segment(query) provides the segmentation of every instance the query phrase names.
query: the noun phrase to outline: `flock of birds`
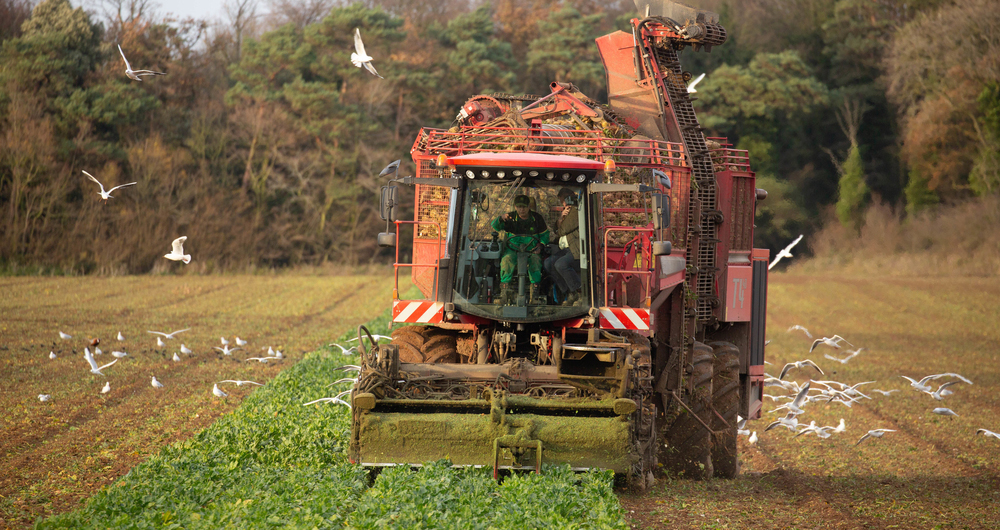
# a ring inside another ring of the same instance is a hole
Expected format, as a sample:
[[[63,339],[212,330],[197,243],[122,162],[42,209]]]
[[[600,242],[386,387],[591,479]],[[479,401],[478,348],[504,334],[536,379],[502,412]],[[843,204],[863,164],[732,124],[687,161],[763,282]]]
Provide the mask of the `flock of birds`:
[[[877,383],[873,380],[850,384],[836,381],[811,379],[803,384],[784,379],[793,370],[809,370],[825,376],[824,370],[809,358],[785,364],[777,377],[765,373],[764,388],[779,388],[788,394],[764,394],[765,398],[778,402],[786,402],[772,409],[771,413],[784,413],[784,415],[769,423],[763,431],[767,432],[780,427],[795,433],[794,437],[812,434],[824,440],[846,431],[848,426],[842,417],[838,425],[819,426],[814,420],[806,424],[800,419],[809,403],[820,402],[825,404],[836,403],[849,407],[864,399],[873,399],[864,392],[888,396],[900,389],[885,390],[874,388],[862,391],[862,387]],[[908,381],[912,390],[928,395],[936,401],[944,401],[946,397],[954,393],[953,387],[961,383],[973,385],[971,380],[959,374],[949,372],[929,375],[917,380],[904,375],[899,376]],[[814,339],[808,351],[812,352],[823,346],[833,349],[846,351],[846,357],[838,357],[825,353],[825,358],[845,365],[863,352],[865,348],[858,348],[839,335]],[[886,428],[873,428],[862,435],[854,445],[858,445],[871,438],[880,438],[897,430]],[[738,434],[750,437],[748,441],[753,445],[759,439],[756,431],[750,432],[746,427],[746,420],[738,417]],[[944,416],[959,416],[952,409],[942,406],[931,409],[932,414]],[[794,325],[786,329],[788,333],[801,331],[811,340],[814,336],[802,325]],[[1000,434],[981,427],[975,434],[1000,439]]]
[[[352,405],[342,398],[351,392],[360,374],[361,367],[358,365],[347,364],[337,368],[335,371],[356,372],[355,377],[348,377],[337,380],[326,386],[330,387],[346,383],[351,383],[350,387],[331,397],[320,398],[303,404],[303,406],[307,406],[322,403],[331,403],[345,406],[350,410]],[[348,347],[335,342],[327,345],[331,347],[337,347],[344,356],[358,355],[358,345]],[[372,334],[371,337],[377,342],[384,340],[392,340],[391,336]],[[346,340],[347,343],[358,341],[357,337]]]
[[[364,68],[374,76],[384,79],[376,70],[372,63],[373,59],[365,50],[360,33],[360,29],[356,27],[354,35],[355,52],[351,53],[351,61],[358,68]],[[170,253],[163,255],[167,259],[187,264],[191,263],[191,256],[184,253],[183,244],[187,239],[185,235],[172,240]],[[133,70],[120,45],[117,46],[125,65],[125,75],[130,79],[141,82],[143,76],[163,76],[167,73],[150,70]],[[95,177],[86,171],[81,172],[100,187],[98,194],[105,202],[115,197],[110,194],[119,189],[138,184],[134,182],[119,185],[106,190],[101,182]]]
[[[124,349],[124,344],[119,345],[123,350],[115,350],[109,353],[114,360],[103,365],[98,362],[96,356],[101,356],[104,352],[100,349],[101,339],[95,338],[88,341],[83,350],[83,356],[89,367],[89,373],[103,377],[107,377],[104,371],[110,368],[121,360],[128,358],[129,354]],[[212,348],[227,356],[231,356],[234,352],[242,350],[249,342],[237,336],[234,340],[236,347],[230,347],[230,341],[225,337],[220,337],[221,347]],[[148,330],[148,333],[156,335],[156,347],[161,349],[167,347],[166,341],[175,340],[177,335],[184,332],[190,331],[190,327],[170,332],[165,332]],[[213,384],[212,394],[220,398],[228,398],[228,393],[219,388],[218,384],[234,384],[238,387],[245,385],[263,386],[255,381],[228,379]],[[247,357],[242,361],[247,362],[254,361],[264,363],[283,360],[286,356],[279,350],[275,350],[272,346],[267,346],[267,355],[258,357]],[[181,363],[183,359],[179,354],[190,355],[195,352],[182,343],[177,351],[173,352],[172,361]],[[151,375],[150,385],[155,389],[161,389],[165,386],[155,375]],[[60,330],[58,333],[61,340],[66,341],[72,340],[73,336]],[[111,382],[107,380],[99,393],[106,394],[111,391]],[[52,400],[51,394],[38,394],[38,399],[42,402],[48,402]],[[119,331],[116,337],[117,343],[125,343],[127,338]],[[55,360],[60,357],[53,350],[48,353],[49,360]]]

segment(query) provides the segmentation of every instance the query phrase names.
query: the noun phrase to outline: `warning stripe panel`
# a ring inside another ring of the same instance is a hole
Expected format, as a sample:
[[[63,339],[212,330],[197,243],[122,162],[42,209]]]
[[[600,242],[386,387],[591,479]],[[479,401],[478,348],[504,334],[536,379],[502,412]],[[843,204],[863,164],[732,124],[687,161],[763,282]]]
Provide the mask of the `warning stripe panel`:
[[[440,323],[443,318],[443,303],[427,301],[415,301],[397,300],[393,302],[393,322],[406,323]]]
[[[602,328],[619,329],[640,330],[649,330],[649,311],[645,309],[623,308],[613,308],[605,307],[600,309],[601,315],[599,326]]]

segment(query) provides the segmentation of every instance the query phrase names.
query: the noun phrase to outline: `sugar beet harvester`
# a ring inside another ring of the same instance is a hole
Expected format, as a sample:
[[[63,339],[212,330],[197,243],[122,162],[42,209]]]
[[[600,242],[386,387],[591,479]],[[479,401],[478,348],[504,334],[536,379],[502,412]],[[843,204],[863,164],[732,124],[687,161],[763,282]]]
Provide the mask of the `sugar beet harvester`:
[[[759,418],[762,388],[768,252],[752,247],[755,206],[767,193],[757,189],[746,152],[728,148],[725,139],[705,138],[691,106],[677,52],[685,46],[706,47],[724,43],[726,34],[715,14],[672,5],[632,23],[632,33],[616,32],[597,39],[608,79],[609,105],[595,103],[569,84],[553,83],[549,96],[478,95],[466,101],[452,129],[422,129],[412,150],[417,175],[390,181],[415,186],[414,220],[395,219],[395,185],[383,187],[382,213],[396,229],[379,235],[379,244],[394,247],[401,233],[413,235],[412,258],[401,263],[398,246],[392,320],[399,325],[390,344],[367,342],[353,396],[350,460],[368,466],[411,465],[446,458],[456,465],[537,470],[544,463],[567,463],[575,469],[609,468],[641,488],[661,467],[690,477],[737,475],[736,416]],[[545,221],[546,235],[495,221],[506,214],[516,215],[517,196]],[[581,281],[576,292],[538,263],[561,248]],[[408,273],[424,299],[399,299],[399,272]],[[577,221],[556,246],[563,209]]]

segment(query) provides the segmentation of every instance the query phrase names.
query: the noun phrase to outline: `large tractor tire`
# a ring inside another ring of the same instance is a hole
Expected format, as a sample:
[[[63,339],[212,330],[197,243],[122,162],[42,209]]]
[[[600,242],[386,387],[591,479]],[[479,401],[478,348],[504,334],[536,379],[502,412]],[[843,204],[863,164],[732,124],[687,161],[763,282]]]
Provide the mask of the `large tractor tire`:
[[[449,331],[431,326],[406,326],[392,332],[392,343],[399,347],[399,361],[407,363],[452,363],[457,362],[457,343],[456,336]]]
[[[679,404],[674,405],[674,409],[667,418],[664,434],[664,446],[660,450],[659,461],[664,464],[666,470],[684,477],[699,479],[705,479],[713,477],[713,466],[711,454],[711,435],[703,424],[711,425],[712,384],[714,353],[711,347],[703,343],[695,342],[691,372],[688,377],[692,380],[693,390],[692,394],[685,396],[685,400],[691,412]]]
[[[735,478],[739,473],[739,463],[737,447],[737,418],[740,402],[739,348],[730,342],[713,342],[708,344],[714,349],[713,388],[713,408],[718,414],[712,414],[713,421],[712,426],[714,433],[711,452],[715,477],[730,479]]]

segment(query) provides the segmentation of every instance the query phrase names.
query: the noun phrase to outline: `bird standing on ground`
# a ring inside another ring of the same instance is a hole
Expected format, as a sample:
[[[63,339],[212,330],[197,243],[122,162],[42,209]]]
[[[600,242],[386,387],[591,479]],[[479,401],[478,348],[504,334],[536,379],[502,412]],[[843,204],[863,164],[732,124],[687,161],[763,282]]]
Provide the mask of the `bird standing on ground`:
[[[748,443],[751,444],[756,444],[758,440],[757,432],[753,431],[749,437],[748,439]]]
[[[794,247],[803,239],[804,235],[800,235],[800,236],[782,250],[778,252],[773,261],[769,264],[768,269],[769,270],[775,266],[782,258],[792,258],[791,249]]]
[[[50,351],[49,358],[52,359],[56,359],[57,357],[57,355],[53,352],[55,351]]]
[[[39,393],[38,398],[41,402],[47,402],[51,400],[51,395],[47,394],[40,394]]]
[[[222,398],[228,397],[228,394],[220,389],[219,388],[216,383],[213,386],[212,393],[216,396]]]
[[[182,343],[180,347],[180,352],[186,355],[193,353],[193,351],[184,344]]]
[[[123,358],[127,356],[127,353],[123,351],[112,351],[111,355],[114,357],[119,358]]]
[[[125,339],[125,338],[121,332],[119,331],[116,338],[117,338],[118,341],[124,341]]]
[[[177,362],[181,361],[181,359],[177,353],[178,352],[174,352],[172,357],[172,361]]]
[[[102,394],[107,394],[111,389],[110,382],[106,382],[100,392]]]
[[[123,52],[120,45],[117,46],[126,66],[125,72],[128,78],[142,82],[141,76],[147,76],[151,75],[155,76],[162,75],[166,75],[166,73],[148,70],[133,70]]]
[[[378,74],[371,62],[374,59],[366,53],[360,34],[359,28],[356,28],[354,37],[355,53],[351,53],[351,60],[354,65],[359,68],[363,67],[373,75],[381,79],[385,79],[380,75]]]
[[[247,345],[247,341],[246,340],[242,340],[239,336],[235,337],[235,341],[238,346],[245,346]]]
[[[162,339],[161,337],[156,337],[156,342],[157,346],[161,348],[166,346],[166,345]]]
[[[72,339],[72,336],[61,331],[58,332],[61,339],[66,340]]]
[[[224,337],[220,337],[220,341],[223,346],[227,346],[231,343]]]
[[[102,191],[98,192],[102,200],[106,201],[111,198],[115,198],[110,194],[120,188],[138,184],[136,182],[129,183],[113,187],[109,190],[105,191],[103,184],[99,181],[92,175],[85,171],[82,171],[88,178],[99,185]]]
[[[158,389],[162,388],[165,386],[160,382],[159,382],[155,376],[152,376],[151,381],[151,386]]]
[[[187,238],[187,236],[181,236],[172,241],[172,249],[170,253],[164,255],[165,258],[175,261],[181,261],[186,264],[190,263],[192,257],[188,254],[184,254],[183,245]]]

